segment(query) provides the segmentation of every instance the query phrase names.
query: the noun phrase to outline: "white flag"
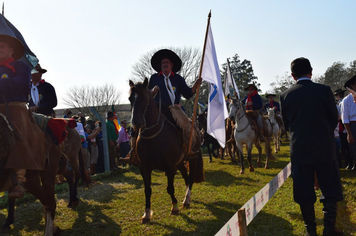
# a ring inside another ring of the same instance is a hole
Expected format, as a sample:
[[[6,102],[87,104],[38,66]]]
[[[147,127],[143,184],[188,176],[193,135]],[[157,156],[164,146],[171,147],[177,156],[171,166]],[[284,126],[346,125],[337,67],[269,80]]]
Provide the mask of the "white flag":
[[[225,147],[226,136],[225,135],[225,120],[228,116],[227,108],[226,108],[224,96],[222,87],[221,78],[219,67],[217,60],[216,52],[214,43],[213,36],[210,25],[209,26],[208,35],[207,37],[202,72],[202,79],[210,83],[210,89],[208,106],[207,123],[207,133],[214,137],[219,143],[221,147]]]
[[[234,92],[236,92],[239,99],[240,97],[239,92],[236,85],[233,75],[231,73],[230,64],[228,59],[227,61],[227,72],[225,74],[225,79],[224,77],[225,85],[225,95],[226,97],[229,93],[231,98],[234,96]]]

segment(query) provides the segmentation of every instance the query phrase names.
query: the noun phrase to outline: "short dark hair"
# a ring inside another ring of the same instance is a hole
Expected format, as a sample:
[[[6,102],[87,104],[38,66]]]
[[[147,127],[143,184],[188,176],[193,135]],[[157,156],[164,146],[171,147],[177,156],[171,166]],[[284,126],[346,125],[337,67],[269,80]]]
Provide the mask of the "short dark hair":
[[[299,78],[308,74],[311,73],[312,69],[310,62],[307,58],[301,57],[296,59],[291,62],[291,70],[293,74],[296,78]]]

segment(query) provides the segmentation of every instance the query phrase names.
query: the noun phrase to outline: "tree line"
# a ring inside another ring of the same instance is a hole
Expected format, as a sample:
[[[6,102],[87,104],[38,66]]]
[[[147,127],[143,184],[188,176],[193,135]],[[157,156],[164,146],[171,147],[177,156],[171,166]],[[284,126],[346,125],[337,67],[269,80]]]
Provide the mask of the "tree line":
[[[111,105],[118,105],[120,94],[112,85],[106,84],[100,87],[92,87],[88,85],[83,85],[80,87],[74,87],[68,91],[64,100],[65,104],[92,117],[89,107],[93,106],[100,110],[100,114],[110,109]],[[356,59],[348,64],[343,62],[335,62],[328,68],[322,76],[313,76],[313,81],[330,86],[332,90],[343,88],[344,83],[356,73]],[[175,52],[182,59],[182,68],[178,73],[185,78],[188,85],[192,86],[197,79],[201,62],[202,51],[197,48],[189,47],[166,47]],[[245,97],[247,92],[243,90],[248,84],[254,83],[260,89],[260,85],[258,82],[258,77],[254,75],[253,67],[251,61],[244,59],[242,61],[237,53],[229,58],[231,73],[234,78],[240,94],[241,98]],[[152,74],[156,73],[151,66],[150,60],[153,54],[160,49],[154,49],[142,55],[132,67],[132,76],[130,79],[135,82],[142,81],[145,77],[149,78]],[[283,76],[277,76],[274,82],[270,83],[271,89],[265,92],[278,95],[292,86],[295,82],[289,72],[285,72]],[[208,100],[209,90],[209,83],[203,82],[200,88],[198,99],[199,103],[206,104]],[[190,116],[193,112],[194,98],[189,99],[182,99],[181,105],[184,106],[186,113]],[[221,65],[221,76],[223,79],[227,69],[227,61]],[[223,86],[225,81],[222,79]]]

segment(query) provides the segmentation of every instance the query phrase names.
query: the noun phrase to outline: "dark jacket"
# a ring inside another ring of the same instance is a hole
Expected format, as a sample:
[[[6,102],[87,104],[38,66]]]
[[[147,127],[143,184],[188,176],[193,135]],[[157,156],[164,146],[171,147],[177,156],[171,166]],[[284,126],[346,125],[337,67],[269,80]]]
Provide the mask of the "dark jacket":
[[[15,67],[16,73],[4,66],[0,66],[0,104],[4,103],[3,96],[4,95],[7,102],[27,102],[28,95],[31,78],[31,70],[24,62],[20,61],[16,61],[9,64]]]
[[[281,102],[281,111],[284,123],[285,129],[290,132],[290,154],[292,164],[310,164],[330,162],[336,158],[334,134],[333,132],[338,123],[338,113],[336,108],[333,94],[329,86],[314,83],[310,80],[303,80],[298,82],[293,87],[282,93],[280,98]]]
[[[190,87],[185,82],[184,78],[177,74],[174,74],[169,77],[172,85],[175,96],[175,104],[179,104],[180,103],[181,95],[187,99],[192,98],[193,94]],[[148,87],[150,89],[157,85],[160,89],[161,96],[161,100],[162,104],[169,105],[171,105],[171,101],[165,84],[164,77],[161,73],[156,73],[151,76]],[[160,96],[157,94],[154,99],[156,104],[158,104]]]
[[[273,102],[273,107],[277,107],[276,108],[275,112],[280,112],[280,104],[278,102],[274,101]],[[270,107],[270,102],[267,102],[264,106],[265,111],[268,112],[268,110]]]
[[[40,98],[39,105],[39,107],[36,112],[45,115],[50,116],[54,112],[53,108],[57,106],[57,100],[56,93],[54,88],[50,83],[44,82],[42,83],[41,83],[37,86]],[[31,97],[31,93],[30,92],[29,99],[29,103],[30,107],[35,106]]]
[[[252,104],[253,104],[252,107],[253,109],[252,110],[261,110],[263,105],[263,103],[262,99],[259,94],[257,94],[252,97],[251,96]],[[243,104],[247,104],[246,103],[248,96],[246,96],[242,101]],[[252,109],[250,107],[246,107],[246,110],[250,110]]]

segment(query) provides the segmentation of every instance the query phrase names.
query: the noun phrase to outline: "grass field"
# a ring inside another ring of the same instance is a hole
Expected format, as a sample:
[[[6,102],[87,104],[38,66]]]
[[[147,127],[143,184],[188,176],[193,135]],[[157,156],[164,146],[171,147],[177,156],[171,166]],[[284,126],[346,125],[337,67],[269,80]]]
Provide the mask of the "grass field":
[[[213,159],[213,163],[208,163],[208,157],[204,155],[204,165],[206,181],[193,186],[191,208],[182,210],[178,216],[170,216],[171,200],[166,191],[167,182],[163,172],[155,171],[152,176],[152,209],[154,213],[150,224],[141,225],[140,221],[144,210],[145,201],[142,178],[137,167],[128,167],[115,172],[102,174],[93,177],[99,182],[87,190],[79,187],[80,204],[73,210],[66,207],[68,199],[67,184],[57,185],[57,210],[55,222],[62,230],[62,235],[178,235],[215,235],[243,204],[254,195],[289,163],[289,147],[285,141],[281,148],[281,152],[276,155],[280,160],[270,163],[270,169],[255,168],[255,172],[250,173],[247,168],[244,175],[239,175],[240,167],[227,160]],[[304,235],[304,226],[298,204],[293,201],[292,188],[292,180],[289,178],[251,223],[248,227],[248,235],[271,235],[275,236],[298,235]],[[17,203],[16,221],[11,230],[3,235],[43,235],[44,229],[43,209],[41,204],[30,195],[26,195],[24,199]],[[341,170],[342,181],[344,190],[345,200],[339,203],[337,226],[343,229],[346,235],[356,235],[356,172]],[[175,191],[178,201],[183,201],[185,190],[184,181],[180,175],[176,175],[175,186]],[[322,236],[323,222],[322,204],[316,202],[316,219],[318,226],[318,234]],[[5,197],[0,197],[0,223],[4,222],[7,213],[6,206],[7,201]],[[253,161],[256,168],[256,150],[253,150]],[[320,191],[316,192],[320,197]]]

